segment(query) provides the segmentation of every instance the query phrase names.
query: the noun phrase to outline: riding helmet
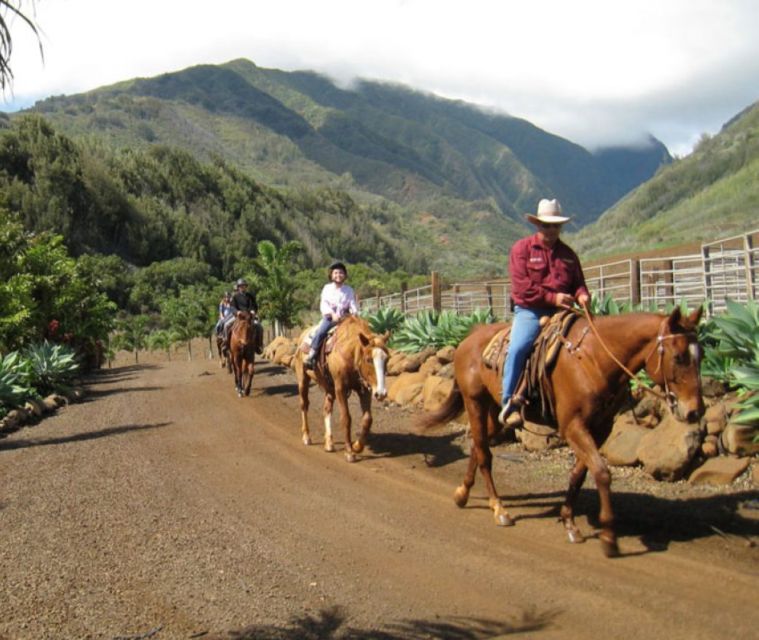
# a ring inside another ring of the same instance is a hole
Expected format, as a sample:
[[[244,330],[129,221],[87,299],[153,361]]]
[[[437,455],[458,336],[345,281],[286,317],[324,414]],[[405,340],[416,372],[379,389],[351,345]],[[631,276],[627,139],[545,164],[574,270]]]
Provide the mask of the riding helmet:
[[[237,287],[245,285],[246,287],[248,283],[246,280],[242,278],[241,278],[237,280],[236,285]]]
[[[340,261],[334,261],[328,268],[328,279],[331,279],[332,271],[336,269],[340,269],[345,273],[347,278],[348,273],[347,269],[344,263]]]

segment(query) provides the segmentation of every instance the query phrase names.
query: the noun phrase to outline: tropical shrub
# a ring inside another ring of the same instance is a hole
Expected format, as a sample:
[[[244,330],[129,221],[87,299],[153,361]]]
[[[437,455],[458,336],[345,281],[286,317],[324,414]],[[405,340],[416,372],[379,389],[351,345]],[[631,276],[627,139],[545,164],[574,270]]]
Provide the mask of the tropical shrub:
[[[64,344],[53,344],[45,342],[30,345],[24,349],[23,356],[28,362],[28,382],[42,394],[69,389],[68,384],[80,369],[75,350]]]

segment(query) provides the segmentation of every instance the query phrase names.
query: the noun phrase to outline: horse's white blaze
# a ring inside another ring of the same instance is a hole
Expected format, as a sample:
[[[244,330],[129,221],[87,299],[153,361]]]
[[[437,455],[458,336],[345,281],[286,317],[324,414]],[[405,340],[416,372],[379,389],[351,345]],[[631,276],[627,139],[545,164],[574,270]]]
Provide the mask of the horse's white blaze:
[[[374,391],[375,396],[382,398],[386,397],[387,393],[386,389],[385,370],[386,353],[381,348],[374,348],[372,355],[377,381],[377,385]]]

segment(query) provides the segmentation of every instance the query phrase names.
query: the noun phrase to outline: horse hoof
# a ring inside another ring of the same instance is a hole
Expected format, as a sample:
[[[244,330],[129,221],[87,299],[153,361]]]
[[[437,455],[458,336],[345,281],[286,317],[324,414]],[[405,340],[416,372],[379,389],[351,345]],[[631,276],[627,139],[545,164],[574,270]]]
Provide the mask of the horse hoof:
[[[511,516],[507,513],[503,512],[504,513],[495,514],[495,521],[497,526],[507,527],[514,526],[515,522]]]
[[[364,449],[364,444],[358,440],[353,443],[351,448],[354,453],[361,453]]]
[[[580,531],[576,529],[568,529],[567,534],[569,542],[575,544],[583,543],[587,540]]]
[[[357,461],[357,456],[352,452],[346,452],[345,457],[346,461],[350,463],[353,463]]]
[[[607,540],[602,535],[600,539],[602,547],[602,551],[607,558],[615,558],[620,556],[620,551],[616,540]]]
[[[302,440],[304,445],[309,446],[312,444],[312,440],[311,440],[310,436],[303,436]]]
[[[465,487],[461,486],[456,489],[454,493],[454,501],[456,505],[460,508],[465,507],[468,501],[469,493]]]

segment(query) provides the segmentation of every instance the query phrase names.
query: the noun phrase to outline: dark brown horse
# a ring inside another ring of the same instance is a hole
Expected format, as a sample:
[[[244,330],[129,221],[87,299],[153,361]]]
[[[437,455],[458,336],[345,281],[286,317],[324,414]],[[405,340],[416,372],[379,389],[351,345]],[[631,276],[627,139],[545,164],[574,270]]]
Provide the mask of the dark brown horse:
[[[305,445],[311,445],[308,418],[310,380],[315,380],[325,393],[323,413],[325,431],[324,449],[329,452],[334,451],[331,424],[333,404],[336,399],[340,409],[341,423],[345,437],[346,461],[355,462],[357,453],[363,451],[372,424],[371,405],[372,395],[379,400],[386,397],[385,370],[388,354],[385,344],[388,335],[379,336],[373,333],[365,320],[355,316],[349,316],[337,324],[334,347],[323,362],[317,362],[313,371],[306,370],[304,363],[305,354],[300,350],[295,354],[294,363],[300,398],[302,440]],[[352,442],[351,433],[351,417],[347,400],[353,390],[357,393],[362,411],[361,427],[358,439]],[[304,331],[299,340],[299,344],[303,344],[308,332]]]
[[[249,396],[254,374],[255,351],[257,344],[257,336],[252,314],[247,311],[237,311],[235,320],[230,330],[230,337],[229,356],[234,374],[236,391],[239,397]]]
[[[596,318],[593,323],[597,332],[590,330],[588,320],[580,318],[574,324],[566,338],[574,347],[561,349],[553,369],[547,374],[559,433],[575,453],[576,462],[570,474],[569,487],[560,516],[571,542],[581,542],[585,539],[574,522],[574,503],[589,469],[595,480],[600,500],[600,539],[606,556],[619,555],[610,496],[611,474],[598,449],[610,433],[614,416],[627,396],[629,377],[624,368],[634,373],[644,369],[656,384],[664,389],[671,409],[678,419],[694,423],[703,415],[704,407],[700,387],[700,352],[696,334],[701,308],[685,317],[677,307],[669,316],[650,313],[635,313]],[[492,459],[488,439],[500,429],[497,419],[501,390],[501,376],[481,362],[483,350],[494,335],[507,325],[478,325],[458,346],[454,357],[455,385],[447,400],[438,411],[423,417],[422,424],[427,427],[448,422],[466,408],[471,429],[472,445],[468,468],[463,483],[455,490],[454,499],[459,508],[466,505],[478,466],[484,479],[496,523],[502,526],[515,524],[495,490],[491,471]]]
[[[220,367],[225,369],[225,366],[230,374],[232,372],[231,360],[229,356],[229,350],[224,338],[223,333],[216,333],[215,337],[217,349],[220,361]]]

